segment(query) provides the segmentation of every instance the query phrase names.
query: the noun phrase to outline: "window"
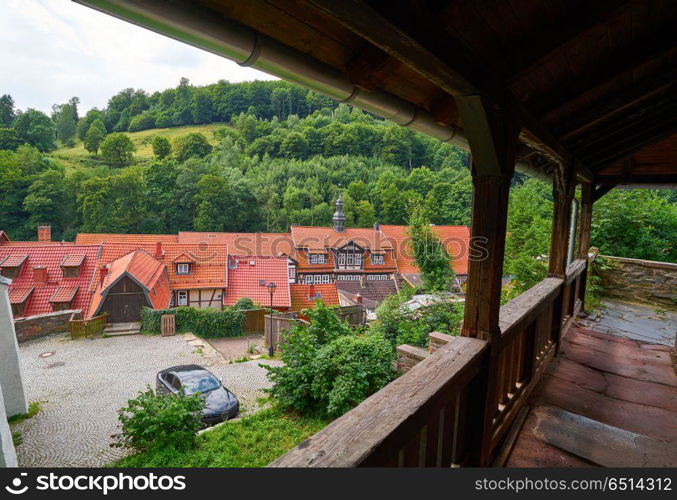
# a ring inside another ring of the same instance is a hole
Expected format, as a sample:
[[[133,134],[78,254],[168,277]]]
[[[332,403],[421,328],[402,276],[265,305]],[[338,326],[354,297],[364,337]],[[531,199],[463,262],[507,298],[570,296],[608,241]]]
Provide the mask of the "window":
[[[180,306],[184,306],[188,305],[188,292],[186,291],[178,291],[177,294],[177,305]]]
[[[22,303],[20,304],[12,304],[12,312],[13,316],[18,317],[23,315],[24,308],[24,304]]]
[[[296,268],[293,266],[289,266],[288,271],[288,277],[290,282],[294,282],[296,278]]]
[[[177,264],[177,274],[190,274],[190,264],[184,263],[179,263],[181,264]]]
[[[54,311],[58,311],[69,310],[71,305],[70,302],[56,302],[52,304],[53,310]]]
[[[384,255],[382,254],[371,254],[371,260],[372,264],[379,265],[385,264],[384,263]]]
[[[325,274],[326,275],[322,275],[322,284],[328,284],[330,282],[329,275]]]
[[[341,266],[345,266],[346,264],[346,254],[344,253],[339,253],[338,258],[338,265]]]
[[[324,254],[311,254],[310,257],[310,263],[313,264],[325,264],[326,262],[326,255]]]
[[[354,265],[354,262],[355,254],[347,254],[346,259],[347,265],[350,266]]]
[[[77,278],[79,275],[79,267],[71,266],[67,267],[63,267],[63,274],[64,278]]]
[[[5,267],[7,268],[2,268],[2,275],[7,278],[12,279],[14,279],[18,277],[20,271],[20,267]]]
[[[357,266],[361,266],[362,262],[362,254],[358,253],[356,254],[355,255],[355,265]]]

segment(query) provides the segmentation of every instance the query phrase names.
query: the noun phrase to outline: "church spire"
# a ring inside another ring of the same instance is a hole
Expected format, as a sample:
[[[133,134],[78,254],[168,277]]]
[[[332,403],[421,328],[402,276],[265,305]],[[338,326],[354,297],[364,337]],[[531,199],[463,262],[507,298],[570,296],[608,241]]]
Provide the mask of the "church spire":
[[[343,201],[340,194],[336,202],[336,210],[333,216],[333,229],[337,232],[343,232],[345,229],[345,222],[346,218],[343,211]]]

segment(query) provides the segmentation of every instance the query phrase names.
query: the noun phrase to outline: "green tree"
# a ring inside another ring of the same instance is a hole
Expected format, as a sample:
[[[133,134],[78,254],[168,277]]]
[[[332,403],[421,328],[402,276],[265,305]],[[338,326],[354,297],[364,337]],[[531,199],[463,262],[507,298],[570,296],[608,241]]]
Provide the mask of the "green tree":
[[[177,138],[174,142],[173,148],[175,156],[178,161],[182,162],[189,158],[203,158],[212,152],[212,148],[207,139],[203,134],[195,132]]]
[[[106,129],[104,123],[99,119],[95,119],[85,134],[84,141],[85,150],[92,154],[97,154],[102,142],[106,139]]]
[[[302,134],[298,132],[291,132],[283,139],[280,145],[280,154],[286,158],[295,158],[302,159],[307,157],[308,153],[308,142]]]
[[[74,143],[74,139],[76,135],[78,118],[77,104],[79,103],[79,99],[73,96],[67,103],[53,106],[52,119],[56,125],[56,132],[57,138],[62,144],[73,147]]]
[[[16,150],[21,144],[21,140],[17,136],[15,130],[11,128],[0,128],[0,150]]]
[[[171,145],[169,140],[164,136],[158,136],[153,137],[152,143],[152,147],[154,155],[159,159],[163,159],[171,154]]]
[[[14,122],[14,128],[19,139],[35,147],[42,152],[48,152],[55,149],[56,128],[53,121],[45,113],[32,109],[30,109],[19,115]]]
[[[372,204],[369,201],[363,200],[357,203],[354,210],[355,214],[356,224],[359,227],[371,227],[375,224],[376,220],[376,216],[374,208]]]
[[[50,168],[37,176],[30,186],[23,201],[23,208],[28,215],[27,226],[27,232],[34,231],[36,226],[43,224],[52,225],[53,237],[60,238],[66,226],[72,223],[75,219],[74,206],[72,202],[72,197],[68,191],[65,175],[63,168]]]
[[[0,127],[10,127],[16,117],[15,104],[13,99],[10,94],[5,94],[0,97]]]
[[[451,258],[439,238],[433,232],[430,225],[429,218],[422,203],[416,203],[411,206],[408,234],[411,239],[410,244],[415,258],[416,264],[420,271],[424,286],[427,291],[445,291],[449,290],[454,277],[454,272],[451,266]]]
[[[121,167],[130,165],[133,160],[133,154],[135,148],[132,142],[126,134],[120,133],[111,133],[101,144],[101,154],[104,161],[108,164],[114,167]]]

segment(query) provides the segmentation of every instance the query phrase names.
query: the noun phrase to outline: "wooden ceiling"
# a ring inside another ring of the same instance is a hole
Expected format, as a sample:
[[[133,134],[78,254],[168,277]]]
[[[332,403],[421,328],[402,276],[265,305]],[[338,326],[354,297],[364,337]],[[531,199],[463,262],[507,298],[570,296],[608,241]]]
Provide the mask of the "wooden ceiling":
[[[630,184],[677,184],[675,136],[677,132],[676,43],[677,10],[674,0],[399,0],[196,0],[215,15],[232,19],[346,73],[353,84],[367,91],[382,89],[430,112],[440,124],[462,126],[453,96],[480,93],[497,102],[516,102],[526,119],[521,157],[534,166],[547,169],[550,160],[534,144],[543,143],[580,161],[583,176],[601,183]]]

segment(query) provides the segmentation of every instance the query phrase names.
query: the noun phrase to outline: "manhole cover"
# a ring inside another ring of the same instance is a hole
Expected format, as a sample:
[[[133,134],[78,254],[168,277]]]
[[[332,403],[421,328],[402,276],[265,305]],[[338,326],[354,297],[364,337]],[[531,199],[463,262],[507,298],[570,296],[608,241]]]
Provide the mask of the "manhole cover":
[[[55,354],[55,352],[51,351],[47,351],[49,352],[44,352],[40,354],[39,355],[40,358],[47,358]]]

